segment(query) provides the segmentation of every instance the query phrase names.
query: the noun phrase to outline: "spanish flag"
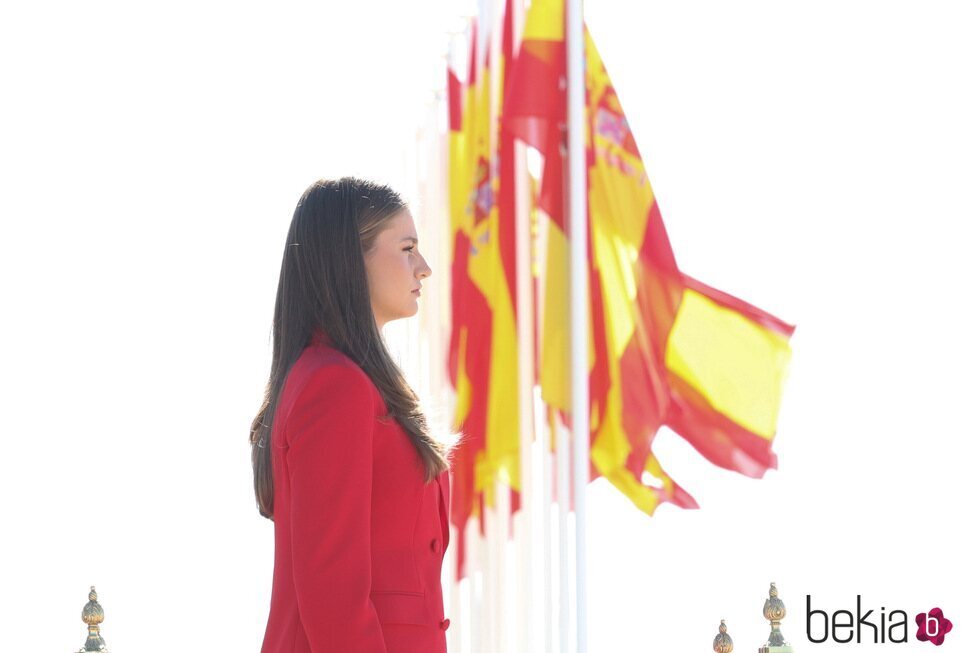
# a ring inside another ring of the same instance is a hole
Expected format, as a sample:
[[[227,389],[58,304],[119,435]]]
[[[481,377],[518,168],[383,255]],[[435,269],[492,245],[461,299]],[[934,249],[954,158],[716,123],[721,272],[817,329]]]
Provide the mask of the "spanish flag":
[[[497,115],[502,102],[502,90],[511,64],[513,47],[509,1],[504,16],[499,85],[490,88],[489,51],[477,52],[477,25],[473,26],[468,77],[465,86],[449,71],[450,149],[449,157],[451,224],[454,247],[452,265],[452,326],[448,359],[450,378],[457,391],[455,424],[463,434],[453,462],[452,520],[457,529],[457,577],[464,575],[466,521],[476,515],[484,533],[484,509],[495,505],[495,481],[508,483],[511,493],[511,516],[520,507],[520,448],[518,402],[518,358],[516,320],[515,194],[513,136],[500,134],[491,123],[491,102],[496,103]]]
[[[591,479],[601,474],[648,515],[664,502],[695,509],[697,502],[668,475],[651,451],[652,440],[661,425],[672,428],[714,464],[757,478],[777,464],[770,445],[775,434],[782,384],[790,357],[789,340],[794,328],[749,304],[688,277],[678,269],[657,203],[625,114],[593,42],[586,29],[586,157],[588,188],[590,314]],[[569,411],[568,248],[564,214],[563,148],[566,116],[564,10],[563,0],[535,0],[528,11],[523,42],[506,91],[503,127],[542,153],[544,161],[538,206],[548,217],[540,382],[545,402],[567,421]]]

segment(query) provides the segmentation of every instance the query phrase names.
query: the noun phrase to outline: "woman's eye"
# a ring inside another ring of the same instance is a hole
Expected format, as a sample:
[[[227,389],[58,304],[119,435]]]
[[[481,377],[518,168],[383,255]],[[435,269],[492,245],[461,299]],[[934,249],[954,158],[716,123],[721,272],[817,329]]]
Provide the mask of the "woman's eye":
[[[404,251],[412,251],[414,250],[414,246],[411,246],[404,248]]]

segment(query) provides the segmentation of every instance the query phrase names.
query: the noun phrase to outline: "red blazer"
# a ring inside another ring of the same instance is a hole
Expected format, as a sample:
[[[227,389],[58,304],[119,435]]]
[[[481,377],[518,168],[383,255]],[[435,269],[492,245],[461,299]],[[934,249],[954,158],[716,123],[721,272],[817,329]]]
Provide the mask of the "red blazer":
[[[403,428],[394,419],[383,419],[387,411],[380,393],[360,367],[321,337],[315,337],[290,370],[275,415],[271,441],[274,488],[275,555],[271,607],[261,653],[445,653],[448,621],[444,613],[440,568],[448,545],[448,472],[440,475],[437,482],[425,483],[420,459]]]

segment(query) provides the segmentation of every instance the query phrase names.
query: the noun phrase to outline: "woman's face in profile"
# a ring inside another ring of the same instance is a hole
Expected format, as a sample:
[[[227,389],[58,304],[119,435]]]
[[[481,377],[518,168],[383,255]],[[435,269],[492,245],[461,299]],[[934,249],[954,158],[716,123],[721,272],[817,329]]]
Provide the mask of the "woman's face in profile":
[[[414,315],[418,309],[418,300],[420,296],[421,280],[431,274],[431,270],[418,249],[418,237],[412,217],[408,210],[404,209],[388,220],[385,227],[377,236],[373,248],[364,254],[372,309],[379,328],[389,321]]]

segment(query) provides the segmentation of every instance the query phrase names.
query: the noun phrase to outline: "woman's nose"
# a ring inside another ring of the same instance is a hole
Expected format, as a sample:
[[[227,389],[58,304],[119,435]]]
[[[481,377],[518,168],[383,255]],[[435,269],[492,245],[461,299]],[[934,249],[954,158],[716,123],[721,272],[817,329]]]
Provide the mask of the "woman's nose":
[[[425,278],[430,276],[432,271],[431,270],[424,258],[422,258],[422,264],[419,269],[417,275],[418,273],[419,278]]]

